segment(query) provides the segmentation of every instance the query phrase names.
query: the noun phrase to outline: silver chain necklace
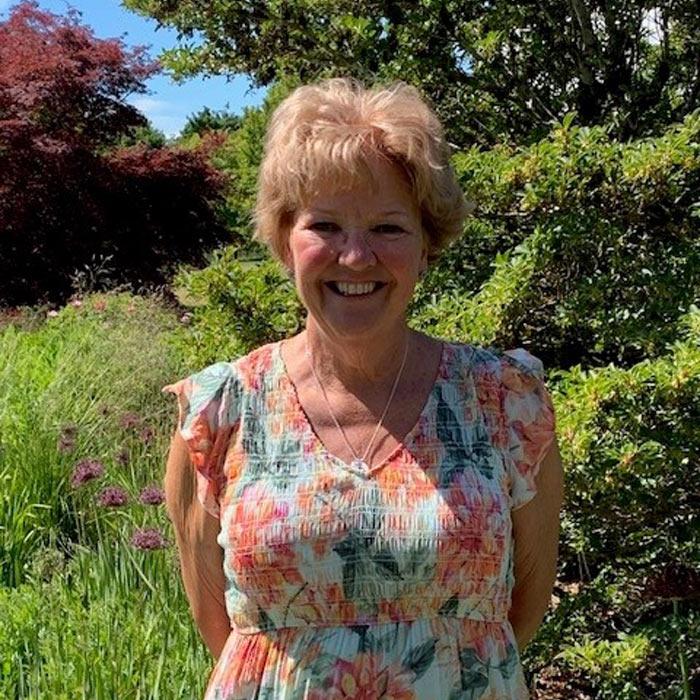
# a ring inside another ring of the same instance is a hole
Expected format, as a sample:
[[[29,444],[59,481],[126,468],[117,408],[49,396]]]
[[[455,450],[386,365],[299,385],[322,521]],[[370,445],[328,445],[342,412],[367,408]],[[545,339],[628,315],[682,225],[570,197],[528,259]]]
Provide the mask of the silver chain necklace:
[[[349,441],[334,413],[324,388],[316,371],[312,354],[307,340],[306,347],[306,353],[313,375],[327,406],[330,415],[335,425],[353,456],[350,468],[361,473],[365,473],[371,469],[367,460],[379,430],[387,414],[392,402],[405,366],[408,353],[408,349],[409,343],[407,339],[404,351],[402,362],[397,374],[388,400],[381,417],[378,422],[371,439],[363,455],[359,455]]]

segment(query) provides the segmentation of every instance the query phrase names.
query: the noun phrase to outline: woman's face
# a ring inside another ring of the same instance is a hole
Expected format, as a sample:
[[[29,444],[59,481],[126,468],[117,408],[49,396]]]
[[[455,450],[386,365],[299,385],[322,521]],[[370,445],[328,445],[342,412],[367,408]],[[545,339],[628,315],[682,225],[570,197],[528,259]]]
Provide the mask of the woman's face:
[[[310,321],[317,323],[325,333],[337,338],[354,339],[367,338],[398,330],[405,323],[405,312],[420,274],[427,266],[427,247],[419,211],[404,177],[397,167],[377,157],[368,163],[372,177],[358,186],[342,190],[329,185],[320,187],[293,216],[289,237],[287,263],[293,272],[298,293],[310,315]]]

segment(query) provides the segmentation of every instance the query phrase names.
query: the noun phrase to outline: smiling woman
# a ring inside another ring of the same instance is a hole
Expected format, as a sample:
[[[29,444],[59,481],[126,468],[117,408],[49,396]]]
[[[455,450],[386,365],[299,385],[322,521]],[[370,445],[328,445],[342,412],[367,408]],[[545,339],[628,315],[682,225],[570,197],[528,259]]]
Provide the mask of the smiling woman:
[[[165,388],[179,397],[179,417],[169,464],[168,510],[176,521],[183,572],[196,620],[217,661],[208,684],[206,700],[364,698],[511,700],[528,697],[519,651],[537,629],[549,602],[556,566],[562,486],[553,407],[539,359],[520,348],[503,352],[434,338],[409,330],[405,313],[421,273],[458,233],[468,209],[452,171],[440,123],[415,89],[403,84],[369,90],[350,80],[338,79],[297,89],[279,106],[270,124],[261,171],[256,215],[257,235],[289,271],[308,314],[305,330],[292,338],[260,348],[234,362],[218,362]],[[193,471],[197,490],[186,486]]]

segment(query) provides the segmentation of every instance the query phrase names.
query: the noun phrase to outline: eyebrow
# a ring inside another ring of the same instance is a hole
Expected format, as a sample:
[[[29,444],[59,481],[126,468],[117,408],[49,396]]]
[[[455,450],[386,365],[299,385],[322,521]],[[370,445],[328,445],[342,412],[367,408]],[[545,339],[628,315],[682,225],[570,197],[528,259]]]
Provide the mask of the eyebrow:
[[[309,208],[308,212],[312,215],[325,215],[333,217],[337,215],[336,211],[326,209],[318,208]],[[391,215],[407,216],[406,212],[399,210],[386,210],[388,211],[377,212],[376,217],[393,216]]]

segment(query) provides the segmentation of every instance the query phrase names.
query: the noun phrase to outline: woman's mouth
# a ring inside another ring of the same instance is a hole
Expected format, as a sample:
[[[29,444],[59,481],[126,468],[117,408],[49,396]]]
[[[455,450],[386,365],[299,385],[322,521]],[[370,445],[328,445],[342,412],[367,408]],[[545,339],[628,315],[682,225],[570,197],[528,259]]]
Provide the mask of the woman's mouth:
[[[356,283],[352,282],[336,281],[331,281],[325,283],[328,288],[335,293],[345,297],[352,296],[368,296],[375,292],[386,285],[386,283],[377,281]]]

